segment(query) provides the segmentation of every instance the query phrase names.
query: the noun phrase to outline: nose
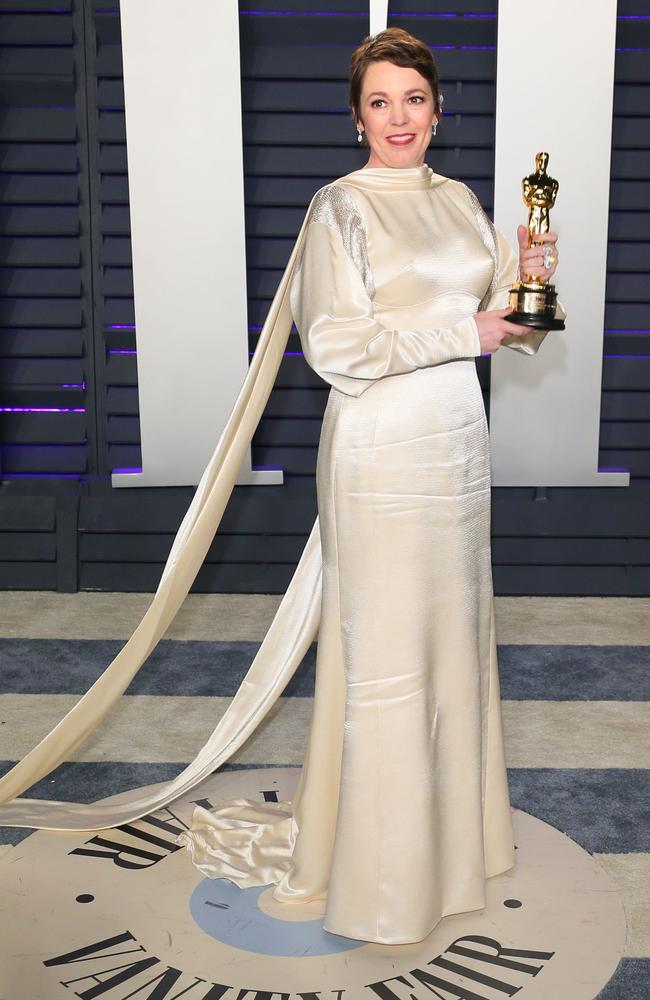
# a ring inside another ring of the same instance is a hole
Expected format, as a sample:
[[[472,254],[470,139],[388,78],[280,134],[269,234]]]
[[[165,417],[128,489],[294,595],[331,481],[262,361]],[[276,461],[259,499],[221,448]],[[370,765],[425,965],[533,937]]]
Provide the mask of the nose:
[[[400,126],[406,123],[408,119],[408,115],[405,108],[401,107],[398,105],[394,105],[391,117],[391,125]]]

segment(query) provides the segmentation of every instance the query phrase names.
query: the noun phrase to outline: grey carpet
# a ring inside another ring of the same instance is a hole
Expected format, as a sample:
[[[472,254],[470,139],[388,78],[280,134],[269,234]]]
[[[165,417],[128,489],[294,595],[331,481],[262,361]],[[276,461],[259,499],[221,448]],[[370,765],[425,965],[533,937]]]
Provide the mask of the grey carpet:
[[[499,645],[498,650],[502,698],[518,700],[650,700],[650,647],[625,645]],[[260,646],[257,642],[235,641],[162,640],[131,684],[127,693],[169,696],[233,696]],[[124,645],[120,640],[15,639],[1,638],[0,643],[0,691],[7,693],[84,693]],[[316,647],[314,642],[284,693],[288,696],[313,696]]]

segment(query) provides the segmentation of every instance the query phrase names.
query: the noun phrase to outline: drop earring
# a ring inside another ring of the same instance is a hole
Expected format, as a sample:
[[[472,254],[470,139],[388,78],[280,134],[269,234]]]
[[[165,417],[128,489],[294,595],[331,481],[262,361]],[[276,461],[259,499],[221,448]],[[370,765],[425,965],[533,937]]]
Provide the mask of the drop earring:
[[[358,142],[361,142],[362,141],[362,137],[363,131],[362,129],[357,128],[357,132],[358,132],[357,138]]]
[[[444,96],[440,91],[438,97],[440,110],[442,115],[442,106],[444,102]],[[438,122],[436,120],[432,127],[432,133],[435,137]]]

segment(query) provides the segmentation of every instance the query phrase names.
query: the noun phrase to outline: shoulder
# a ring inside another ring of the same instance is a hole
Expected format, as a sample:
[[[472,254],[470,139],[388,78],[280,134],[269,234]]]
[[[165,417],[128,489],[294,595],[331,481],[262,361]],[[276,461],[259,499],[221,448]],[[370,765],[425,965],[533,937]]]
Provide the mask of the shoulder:
[[[472,209],[474,214],[484,211],[480,201],[473,189],[466,183],[453,178],[447,178],[448,182],[445,186],[447,193]]]
[[[475,219],[479,227],[486,227],[493,230],[494,226],[492,221],[485,210],[479,198],[471,187],[463,183],[462,185],[466,196]]]
[[[358,203],[348,188],[338,181],[333,181],[318,189],[311,200],[308,210],[308,223],[321,222],[343,231],[353,226],[363,226],[363,221]]]
[[[471,187],[462,182],[456,182],[463,190],[464,195],[467,199],[475,215],[485,215],[487,217],[479,198]]]
[[[334,239],[353,263],[362,276],[365,288],[370,297],[374,297],[374,283],[368,256],[366,226],[358,204],[350,190],[338,181],[334,181],[317,190],[312,199],[307,211],[306,227],[308,232],[312,224],[323,224],[335,233]]]
[[[468,185],[461,181],[453,180],[452,185],[449,189],[468,218],[479,231],[484,241],[492,243],[495,237],[494,224],[487,214],[474,190]]]

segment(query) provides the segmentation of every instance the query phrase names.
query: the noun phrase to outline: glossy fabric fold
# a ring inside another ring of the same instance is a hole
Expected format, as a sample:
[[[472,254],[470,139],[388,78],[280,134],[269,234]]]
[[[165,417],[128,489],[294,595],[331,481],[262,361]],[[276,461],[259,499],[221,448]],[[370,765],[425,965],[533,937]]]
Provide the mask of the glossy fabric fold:
[[[178,838],[179,843],[191,849],[195,866],[206,876],[229,878],[242,888],[279,882],[291,865],[291,855],[295,840],[295,826],[292,805],[288,802],[257,803],[244,798],[234,800],[219,810],[209,811],[199,806],[194,811],[191,836],[182,833]],[[216,815],[219,821],[218,832],[215,823]],[[215,854],[219,859],[215,865]]]

